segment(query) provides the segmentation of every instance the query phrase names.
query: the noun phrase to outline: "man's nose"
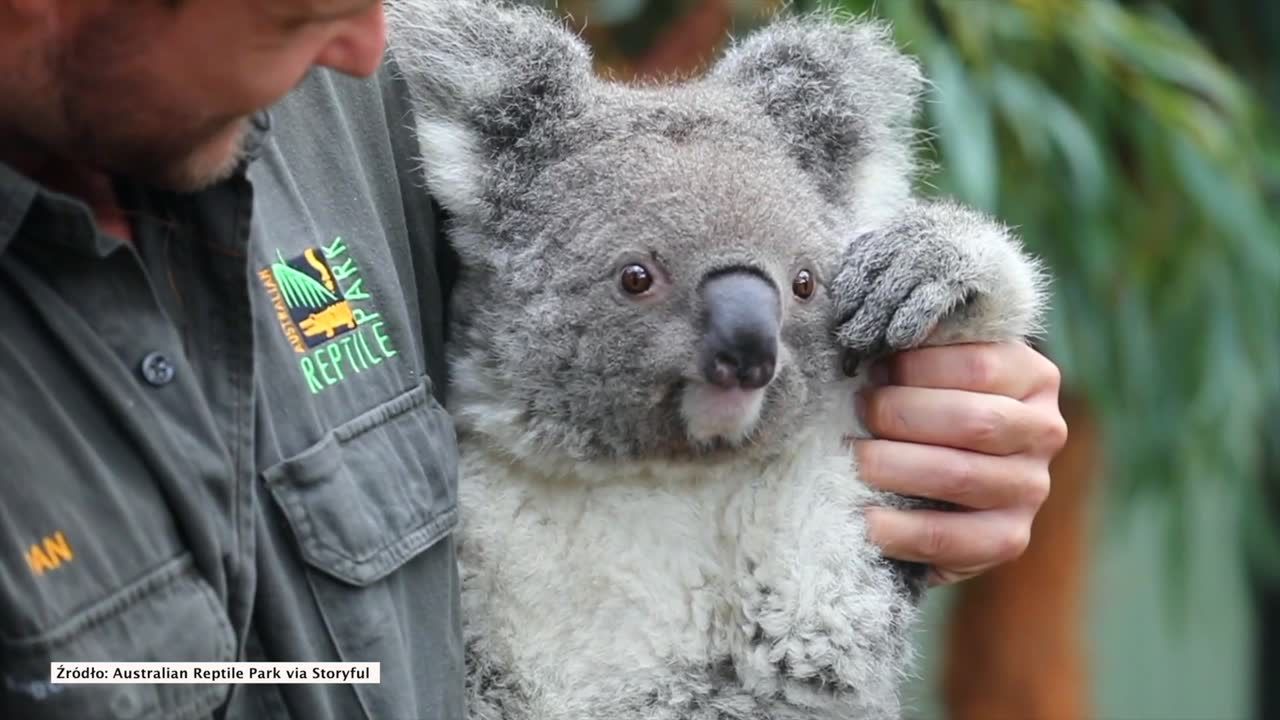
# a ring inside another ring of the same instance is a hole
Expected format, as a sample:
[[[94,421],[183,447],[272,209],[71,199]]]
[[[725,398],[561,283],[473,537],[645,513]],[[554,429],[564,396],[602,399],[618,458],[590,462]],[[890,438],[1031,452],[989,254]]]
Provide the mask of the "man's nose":
[[[385,17],[382,2],[375,2],[367,11],[346,21],[346,25],[322,50],[314,63],[356,77],[366,77],[375,73],[382,61],[386,45],[386,32]]]

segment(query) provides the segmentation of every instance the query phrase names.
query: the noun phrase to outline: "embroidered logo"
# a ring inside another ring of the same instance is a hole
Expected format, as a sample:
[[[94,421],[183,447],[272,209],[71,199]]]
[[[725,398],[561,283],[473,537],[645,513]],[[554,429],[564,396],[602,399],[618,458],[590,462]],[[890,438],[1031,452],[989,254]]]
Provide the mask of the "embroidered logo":
[[[277,260],[257,273],[274,309],[277,321],[289,345],[299,357],[299,365],[310,391],[315,395],[397,354],[379,314],[372,305],[372,297],[365,289],[357,265],[339,236],[328,246],[307,248],[302,254],[288,260],[277,251]]]

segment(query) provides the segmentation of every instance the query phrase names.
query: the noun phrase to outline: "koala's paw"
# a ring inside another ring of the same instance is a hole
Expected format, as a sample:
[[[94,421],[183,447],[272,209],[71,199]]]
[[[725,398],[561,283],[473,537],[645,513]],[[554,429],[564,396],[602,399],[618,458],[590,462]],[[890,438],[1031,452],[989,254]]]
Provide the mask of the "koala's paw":
[[[916,204],[902,219],[885,228],[860,237],[851,243],[832,285],[837,309],[836,338],[841,345],[863,358],[929,344],[1022,339],[1038,331],[1044,300],[1044,274],[1037,263],[1024,253],[1005,227],[974,211],[946,202]]]
[[[799,582],[774,586],[755,573],[748,584],[744,608],[747,625],[747,662],[738,672],[746,671],[748,684],[798,705],[812,707],[843,707],[860,712],[897,705],[897,687],[910,661],[909,629],[916,614],[915,601],[885,565],[868,566],[824,579],[810,577]],[[876,578],[866,576],[873,569]]]
[[[837,668],[852,645],[848,628],[841,629],[822,622],[815,614],[798,623],[787,603],[771,586],[759,584],[747,599],[746,613],[750,624],[750,642],[753,654],[762,665],[767,664],[780,679],[810,685],[815,689],[837,690],[848,684],[841,676]]]

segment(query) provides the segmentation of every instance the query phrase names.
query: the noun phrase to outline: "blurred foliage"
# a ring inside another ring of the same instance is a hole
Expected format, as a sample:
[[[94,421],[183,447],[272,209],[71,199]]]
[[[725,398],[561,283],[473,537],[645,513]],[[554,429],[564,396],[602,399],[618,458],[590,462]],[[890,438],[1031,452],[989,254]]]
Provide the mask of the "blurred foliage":
[[[1171,4],[1207,42],[1214,51],[1242,75],[1270,110],[1268,120],[1274,132],[1280,113],[1280,4],[1272,0],[1235,0],[1227,3],[1216,0],[1179,0]],[[1274,587],[1280,587],[1280,390],[1273,390],[1270,399],[1270,414],[1263,427],[1264,456],[1260,471],[1245,497],[1244,528],[1253,568]],[[1274,207],[1276,198],[1273,191],[1270,198]]]
[[[903,49],[919,58],[934,86],[922,119],[940,169],[921,190],[957,196],[1015,225],[1031,250],[1049,262],[1055,278],[1053,309],[1044,348],[1062,368],[1068,390],[1086,397],[1103,427],[1110,485],[1121,497],[1156,496],[1168,502],[1172,546],[1186,542],[1191,484],[1253,477],[1263,437],[1259,432],[1264,406],[1280,385],[1280,231],[1275,205],[1280,185],[1273,99],[1280,96],[1275,19],[1280,15],[1270,1],[1130,3],[1094,0],[838,0],[840,10],[889,20]],[[682,5],[691,16],[716,2],[604,0],[569,6],[586,15],[590,41],[614,63],[642,65],[646,46],[660,41]],[[732,6],[738,31],[757,22],[749,4]],[[818,5],[798,1],[788,11],[802,12]]]

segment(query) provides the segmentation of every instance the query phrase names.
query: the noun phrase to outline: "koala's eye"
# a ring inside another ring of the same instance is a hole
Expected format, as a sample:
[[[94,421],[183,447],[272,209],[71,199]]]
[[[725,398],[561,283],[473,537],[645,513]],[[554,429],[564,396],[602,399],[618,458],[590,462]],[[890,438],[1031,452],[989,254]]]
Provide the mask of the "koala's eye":
[[[796,274],[794,279],[792,288],[795,295],[802,300],[809,299],[814,293],[816,289],[816,282],[810,271],[803,269]]]
[[[647,268],[639,264],[631,264],[624,267],[621,274],[620,283],[623,290],[628,294],[637,295],[647,292],[654,284],[653,276]]]

